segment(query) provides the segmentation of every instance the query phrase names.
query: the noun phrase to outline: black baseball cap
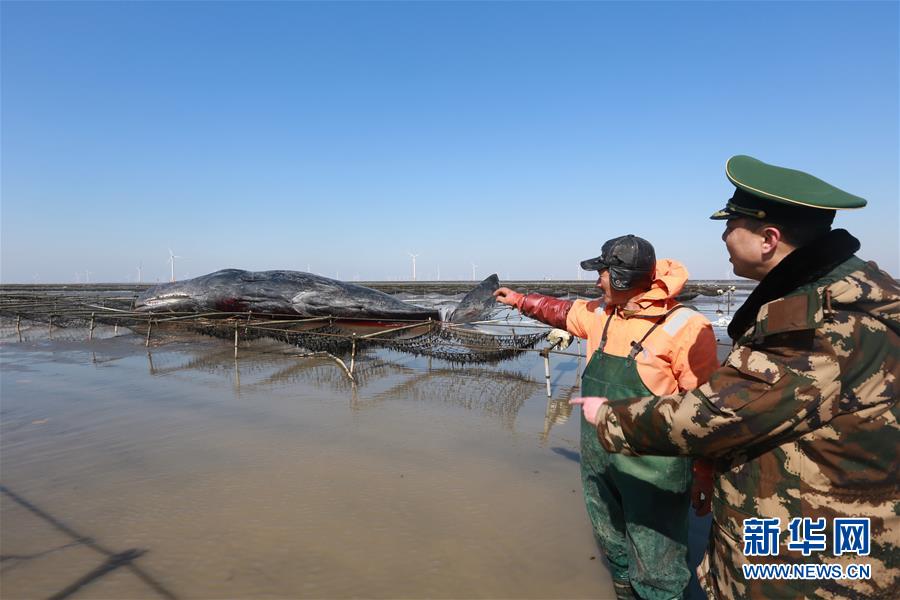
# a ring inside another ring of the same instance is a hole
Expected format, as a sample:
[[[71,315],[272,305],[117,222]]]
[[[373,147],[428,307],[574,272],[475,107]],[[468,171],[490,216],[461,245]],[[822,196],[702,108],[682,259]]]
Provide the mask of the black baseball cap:
[[[600,256],[582,261],[580,265],[582,269],[590,271],[601,271],[608,268],[610,274],[610,283],[613,288],[619,290],[627,290],[641,286],[645,287],[652,283],[656,261],[654,248],[648,241],[632,234],[611,239],[603,244]]]

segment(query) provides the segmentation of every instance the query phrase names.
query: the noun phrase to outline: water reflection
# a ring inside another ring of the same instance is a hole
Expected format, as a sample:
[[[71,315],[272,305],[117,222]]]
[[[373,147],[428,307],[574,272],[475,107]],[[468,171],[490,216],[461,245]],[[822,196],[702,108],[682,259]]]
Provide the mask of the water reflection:
[[[553,397],[548,398],[545,413],[543,429],[541,433],[541,442],[545,443],[549,440],[551,428],[555,425],[561,425],[566,423],[571,415],[574,406],[568,403],[570,399],[577,396],[580,389],[580,384],[575,384],[562,389]]]
[[[452,366],[444,361],[427,358],[414,359],[388,351],[380,350],[357,356],[352,380],[332,359],[316,354],[305,354],[286,346],[267,344],[259,348],[243,348],[236,360],[233,355],[233,348],[227,346],[209,347],[180,346],[146,352],[148,371],[152,376],[160,377],[195,371],[225,379],[232,383],[236,392],[302,384],[339,393],[350,393],[350,407],[359,410],[393,400],[444,403],[498,418],[505,428],[512,429],[522,405],[542,389],[541,384],[525,372],[513,369],[464,366]],[[553,398],[548,399],[541,438],[546,441],[553,425],[564,423],[573,410],[568,402],[578,389],[577,385],[559,385],[560,378],[576,368],[575,361],[555,363],[559,370]]]
[[[536,382],[518,373],[478,368],[436,368],[406,379],[371,397],[371,402],[402,398],[414,401],[444,403],[470,410],[476,410],[483,414],[499,418],[505,427],[512,429],[517,415],[524,402],[535,390]]]
[[[191,371],[233,379],[236,387],[241,387],[241,375],[244,379],[243,386],[247,388],[260,388],[305,383],[329,390],[342,392],[350,390],[356,385],[365,385],[371,381],[393,376],[412,374],[414,370],[402,364],[385,360],[375,356],[362,356],[357,358],[352,381],[333,358],[324,353],[302,353],[287,345],[268,350],[242,351],[237,359],[233,357],[233,348],[187,348],[174,352],[170,350],[147,352],[148,368],[151,375],[162,376]]]

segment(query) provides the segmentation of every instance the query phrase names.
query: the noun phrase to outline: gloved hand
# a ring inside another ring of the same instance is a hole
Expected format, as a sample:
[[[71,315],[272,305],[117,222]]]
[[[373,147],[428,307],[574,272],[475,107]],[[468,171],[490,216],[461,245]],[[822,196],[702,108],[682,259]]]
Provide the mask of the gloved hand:
[[[495,290],[493,294],[496,300],[501,303],[506,305],[521,309],[521,305],[524,300],[525,296],[509,288],[501,287]]]
[[[697,516],[703,516],[709,514],[711,510],[711,502],[713,490],[713,469],[712,465],[709,461],[701,459],[695,459],[692,466],[693,476],[693,481],[691,493],[692,505]]]
[[[558,328],[554,328],[547,334],[546,339],[550,344],[560,350],[566,349],[571,343],[573,339],[573,335],[567,331]]]

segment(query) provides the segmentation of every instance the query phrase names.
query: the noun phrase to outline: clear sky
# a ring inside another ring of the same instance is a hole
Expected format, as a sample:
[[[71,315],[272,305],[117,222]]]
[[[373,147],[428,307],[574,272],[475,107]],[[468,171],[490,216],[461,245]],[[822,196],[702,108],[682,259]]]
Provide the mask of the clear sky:
[[[861,256],[900,276],[898,189],[900,13],[897,2],[598,3],[280,2],[1,2],[2,37],[2,188],[0,280],[4,282],[136,281],[140,265],[144,281],[169,280],[168,249],[175,251],[178,278],[226,268],[308,270],[347,280],[410,279],[414,252],[418,279],[469,279],[497,272],[502,279],[575,279],[580,260],[597,255],[604,239],[632,232],[653,241],[659,255],[682,259],[695,278],[723,278],[730,272],[719,223],[706,218],[731,195],[723,164],[734,153],[807,171],[870,201],[866,209],[839,214],[836,222],[862,239]]]

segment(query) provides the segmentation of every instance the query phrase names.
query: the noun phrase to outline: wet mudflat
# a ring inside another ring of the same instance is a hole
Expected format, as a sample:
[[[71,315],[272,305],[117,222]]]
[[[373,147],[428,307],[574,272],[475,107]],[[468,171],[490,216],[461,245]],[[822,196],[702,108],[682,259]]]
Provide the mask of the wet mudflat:
[[[576,392],[578,360],[554,356],[554,398],[548,403],[543,384],[543,363],[533,354],[497,365],[456,367],[447,363],[385,351],[366,354],[356,362],[357,384],[352,386],[341,366],[328,359],[298,357],[296,349],[262,340],[244,345],[236,361],[230,343],[205,337],[156,339],[148,352],[142,335],[98,330],[90,343],[81,330],[56,330],[51,341],[41,326],[25,330],[23,342],[6,326],[0,344],[0,452],[3,492],[0,496],[0,570],[3,598],[81,597],[86,598],[291,598],[402,597],[483,598],[610,597],[609,576],[594,544],[582,503],[578,465],[578,420],[565,401]]]

